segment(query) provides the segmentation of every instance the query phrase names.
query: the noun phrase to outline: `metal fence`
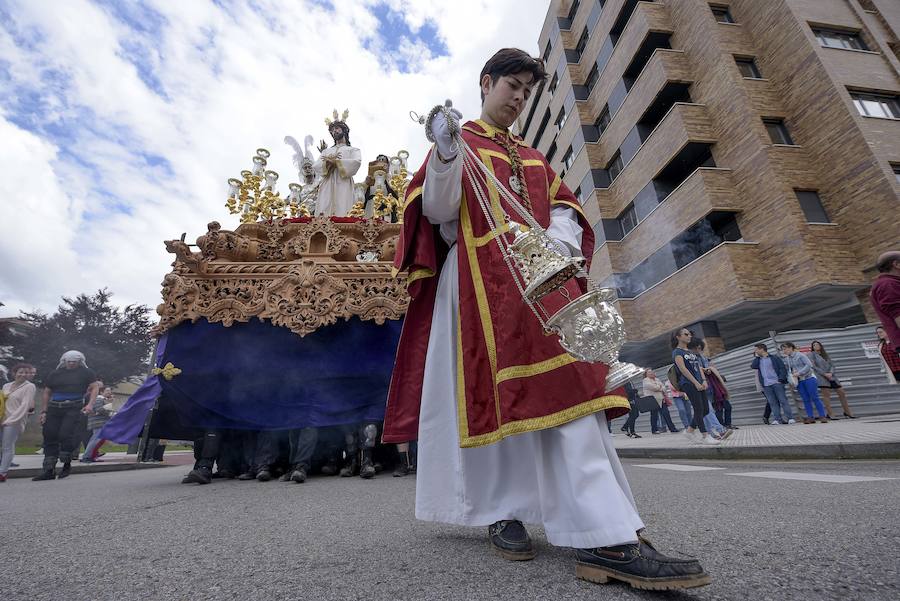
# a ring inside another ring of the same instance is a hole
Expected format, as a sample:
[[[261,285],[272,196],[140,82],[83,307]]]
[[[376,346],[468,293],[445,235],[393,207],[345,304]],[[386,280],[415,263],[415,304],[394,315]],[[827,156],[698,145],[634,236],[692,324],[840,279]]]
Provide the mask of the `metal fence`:
[[[876,342],[875,327],[879,324],[862,324],[839,329],[799,330],[776,333],[774,342],[770,336],[747,345],[727,351],[713,358],[712,363],[726,379],[733,410],[732,417],[734,425],[761,424],[766,401],[756,385],[757,372],[750,367],[753,357],[754,343],[765,342],[774,355],[779,343],[789,341],[805,352],[813,340],[821,341],[835,365],[835,374],[844,386],[852,412],[859,416],[900,412],[900,385],[890,385],[882,362],[871,343]],[[832,393],[831,400],[833,415],[841,418],[842,410],[836,394]],[[805,415],[798,394],[793,390],[794,406],[799,409],[799,416]],[[649,419],[643,418],[644,413],[638,421],[638,430],[649,430]],[[665,381],[670,364],[656,370],[658,376]],[[673,406],[670,413],[676,425],[680,428],[677,412]],[[633,382],[640,391],[640,379]],[[869,355],[864,347],[864,342],[869,344]]]

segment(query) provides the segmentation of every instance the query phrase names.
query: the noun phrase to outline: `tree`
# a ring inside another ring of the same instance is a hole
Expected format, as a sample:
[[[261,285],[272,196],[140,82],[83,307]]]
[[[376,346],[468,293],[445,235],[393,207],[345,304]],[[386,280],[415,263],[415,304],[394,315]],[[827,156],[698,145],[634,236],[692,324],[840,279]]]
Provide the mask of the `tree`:
[[[52,316],[41,312],[22,312],[21,317],[33,327],[26,336],[11,340],[13,356],[36,366],[38,383],[56,368],[60,357],[66,350],[78,350],[85,354],[87,364],[106,385],[114,385],[129,377],[144,374],[151,350],[149,331],[152,325],[147,305],[130,305],[118,309],[109,302],[113,294],[106,289],[101,289],[94,295],[81,294],[74,298],[62,297],[63,302]]]

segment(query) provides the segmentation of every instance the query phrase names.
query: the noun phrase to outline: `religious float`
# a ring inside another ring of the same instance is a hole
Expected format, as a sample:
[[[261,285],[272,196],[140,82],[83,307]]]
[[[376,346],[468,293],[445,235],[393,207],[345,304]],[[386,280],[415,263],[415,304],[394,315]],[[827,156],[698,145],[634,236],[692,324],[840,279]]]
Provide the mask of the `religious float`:
[[[291,183],[284,197],[277,189],[278,174],[266,168],[269,150],[259,148],[252,158],[252,167],[229,181],[230,190],[225,205],[242,222],[232,232],[213,220],[193,245],[180,238],[164,242],[175,258],[171,271],[163,278],[153,371],[104,431],[104,438],[125,443],[143,437],[192,440],[207,430],[285,430],[306,427],[324,428],[382,421],[400,328],[408,303],[405,274],[391,275],[399,230],[399,210],[409,179],[406,150],[371,161],[365,182],[354,183],[352,177],[360,167],[359,151],[345,144],[319,148],[319,158],[314,160],[309,135],[303,148],[290,136],[284,141],[294,148],[300,183]],[[346,111],[340,118],[335,110],[334,120],[326,120],[330,131],[344,127],[343,137],[349,143]]]

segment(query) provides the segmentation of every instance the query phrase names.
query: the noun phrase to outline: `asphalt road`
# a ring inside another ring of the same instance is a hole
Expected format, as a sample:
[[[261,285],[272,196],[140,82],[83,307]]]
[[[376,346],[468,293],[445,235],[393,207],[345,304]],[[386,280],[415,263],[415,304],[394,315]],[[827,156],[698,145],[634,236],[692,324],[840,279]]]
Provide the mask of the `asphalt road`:
[[[217,481],[207,486],[178,484],[187,467],[79,475],[55,482],[10,481],[0,485],[0,543],[4,565],[0,593],[2,600],[134,600],[423,599],[640,599],[757,600],[900,600],[900,539],[897,512],[900,501],[900,462],[822,462],[808,463],[676,462],[680,464],[726,468],[711,471],[679,472],[641,467],[666,461],[630,460],[625,464],[649,537],[662,551],[676,550],[698,556],[713,577],[713,585],[687,593],[654,593],[634,591],[621,584],[595,585],[575,580],[571,550],[548,546],[539,527],[530,527],[540,555],[532,562],[508,562],[489,553],[484,530],[415,522],[413,517],[414,477],[395,479],[384,473],[373,481],[315,477],[305,484]],[[775,470],[797,474],[886,477],[894,480],[843,483],[736,476],[732,474]]]

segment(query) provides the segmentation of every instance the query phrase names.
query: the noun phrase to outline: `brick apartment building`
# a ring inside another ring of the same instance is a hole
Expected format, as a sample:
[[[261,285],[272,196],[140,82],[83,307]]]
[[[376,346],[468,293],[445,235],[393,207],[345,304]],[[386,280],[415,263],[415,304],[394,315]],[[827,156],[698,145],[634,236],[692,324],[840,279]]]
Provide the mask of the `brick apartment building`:
[[[884,0],[553,0],[538,42],[550,74],[544,85],[534,91],[517,125],[526,142],[543,152],[582,202],[598,240],[591,275],[604,285],[617,288],[630,337],[622,357],[647,366],[668,362],[669,332],[686,324],[703,334],[715,352],[766,336],[769,330],[844,326],[874,320],[866,296],[878,253],[900,246],[900,0]]]

